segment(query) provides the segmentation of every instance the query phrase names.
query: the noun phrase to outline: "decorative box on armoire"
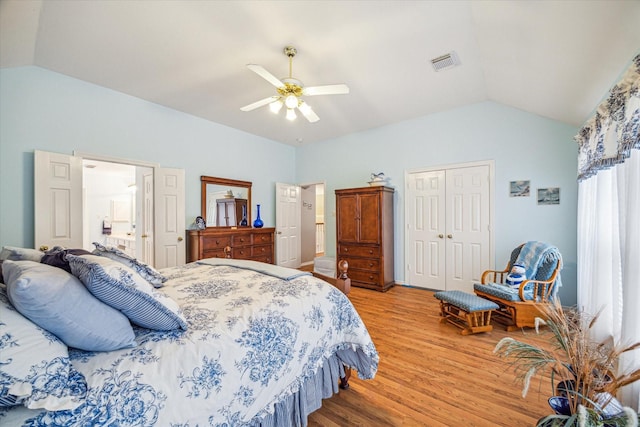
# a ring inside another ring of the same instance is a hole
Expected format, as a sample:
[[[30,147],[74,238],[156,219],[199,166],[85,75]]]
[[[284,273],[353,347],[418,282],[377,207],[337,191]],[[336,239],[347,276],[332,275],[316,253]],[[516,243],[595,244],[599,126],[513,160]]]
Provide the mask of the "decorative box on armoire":
[[[335,190],[336,204],[337,259],[346,259],[349,265],[348,272],[352,285],[381,291],[385,291],[394,285],[394,235],[393,188],[382,186],[367,187]]]

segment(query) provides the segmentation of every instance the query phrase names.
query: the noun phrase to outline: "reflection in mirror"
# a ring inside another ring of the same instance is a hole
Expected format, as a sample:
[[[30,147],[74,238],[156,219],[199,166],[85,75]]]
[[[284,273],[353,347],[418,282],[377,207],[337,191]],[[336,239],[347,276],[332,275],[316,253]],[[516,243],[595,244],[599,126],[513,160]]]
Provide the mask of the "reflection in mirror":
[[[205,176],[201,176],[201,215],[205,219],[207,227],[226,226],[251,226],[251,182]]]

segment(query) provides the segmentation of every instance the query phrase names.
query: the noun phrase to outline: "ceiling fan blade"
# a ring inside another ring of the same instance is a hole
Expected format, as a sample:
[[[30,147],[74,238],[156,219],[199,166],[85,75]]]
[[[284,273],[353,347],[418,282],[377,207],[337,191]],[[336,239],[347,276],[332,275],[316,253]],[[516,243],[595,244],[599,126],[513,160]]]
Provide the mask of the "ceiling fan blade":
[[[276,77],[261,66],[256,64],[248,64],[247,67],[254,72],[266,80],[274,86],[278,88],[284,87],[284,84]]]
[[[312,123],[319,121],[319,117],[317,115],[308,104],[302,102],[298,109],[309,122]]]
[[[344,94],[349,94],[349,87],[345,84],[336,84],[334,85],[325,85],[321,86],[307,87],[303,88],[303,95],[310,96],[321,95]]]
[[[278,99],[280,97],[278,96],[273,96],[266,98],[240,108],[242,112],[243,111],[248,112],[268,104]]]

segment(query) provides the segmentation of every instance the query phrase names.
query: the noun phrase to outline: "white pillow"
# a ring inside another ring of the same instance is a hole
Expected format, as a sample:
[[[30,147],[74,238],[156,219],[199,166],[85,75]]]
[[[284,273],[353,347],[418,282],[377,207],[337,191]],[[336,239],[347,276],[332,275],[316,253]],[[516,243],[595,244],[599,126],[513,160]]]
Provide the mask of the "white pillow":
[[[177,303],[169,297],[156,289],[129,267],[105,257],[90,255],[75,256],[70,254],[66,256],[70,264],[72,273],[80,279],[93,295],[110,306],[119,310],[129,318],[133,323],[146,328],[157,330],[187,329],[187,324]]]
[[[39,327],[20,314],[9,302],[4,284],[0,284],[0,366],[0,407],[21,404],[32,409],[42,408],[53,411],[74,409],[81,404],[86,394],[87,385],[83,376],[72,368],[69,360],[67,347],[55,336]]]

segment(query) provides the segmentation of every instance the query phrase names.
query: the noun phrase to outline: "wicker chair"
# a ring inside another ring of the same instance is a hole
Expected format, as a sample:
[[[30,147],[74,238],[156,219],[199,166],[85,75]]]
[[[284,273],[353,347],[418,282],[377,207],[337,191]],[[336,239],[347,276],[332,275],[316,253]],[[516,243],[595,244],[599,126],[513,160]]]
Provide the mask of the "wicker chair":
[[[480,284],[474,284],[474,292],[479,296],[494,302],[499,305],[499,309],[494,311],[493,319],[506,325],[508,332],[525,327],[535,327],[535,317],[545,318],[541,310],[542,306],[548,304],[556,297],[560,283],[560,271],[562,267],[562,258],[557,248],[537,242],[527,242],[526,245],[535,244],[545,246],[546,250],[545,255],[536,265],[537,268],[530,269],[529,280],[525,280],[517,287],[511,287],[505,284],[506,279],[512,267],[519,259],[520,253],[525,244],[519,246],[512,251],[510,259],[504,271],[490,270],[483,272]]]

